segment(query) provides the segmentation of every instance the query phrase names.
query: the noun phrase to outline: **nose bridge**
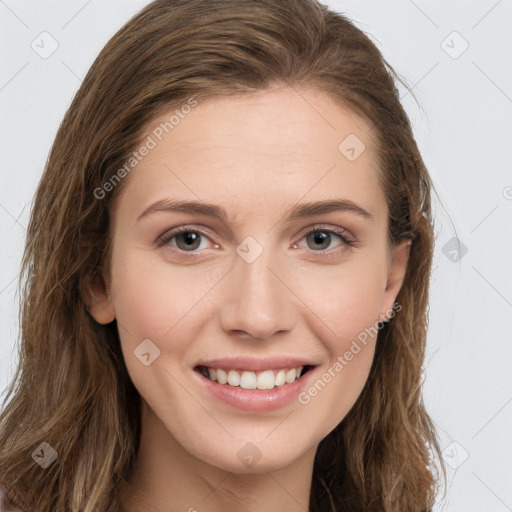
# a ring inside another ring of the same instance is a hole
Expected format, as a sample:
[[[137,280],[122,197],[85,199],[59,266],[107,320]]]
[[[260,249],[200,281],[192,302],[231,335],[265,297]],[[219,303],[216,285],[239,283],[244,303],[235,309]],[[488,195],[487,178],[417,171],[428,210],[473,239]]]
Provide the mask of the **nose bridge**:
[[[236,255],[230,277],[230,284],[229,297],[223,305],[221,317],[224,329],[228,331],[244,331],[256,338],[266,338],[280,330],[287,330],[291,328],[293,320],[292,304],[290,298],[290,292],[283,283],[284,277],[279,276],[282,266],[279,256],[274,248],[270,247],[270,237],[265,238],[265,246],[252,237],[247,237],[239,245],[236,250]]]

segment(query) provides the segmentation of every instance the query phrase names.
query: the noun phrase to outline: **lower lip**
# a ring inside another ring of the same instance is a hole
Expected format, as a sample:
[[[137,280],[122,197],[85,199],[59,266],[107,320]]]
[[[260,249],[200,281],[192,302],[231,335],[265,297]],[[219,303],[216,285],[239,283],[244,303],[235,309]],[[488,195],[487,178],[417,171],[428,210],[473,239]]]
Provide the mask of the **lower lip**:
[[[248,390],[238,387],[231,386],[227,384],[220,384],[207,378],[197,371],[193,371],[198,377],[201,385],[215,397],[230,405],[246,411],[263,412],[276,410],[292,402],[306,386],[316,368],[312,368],[304,375],[296,381],[268,390]]]

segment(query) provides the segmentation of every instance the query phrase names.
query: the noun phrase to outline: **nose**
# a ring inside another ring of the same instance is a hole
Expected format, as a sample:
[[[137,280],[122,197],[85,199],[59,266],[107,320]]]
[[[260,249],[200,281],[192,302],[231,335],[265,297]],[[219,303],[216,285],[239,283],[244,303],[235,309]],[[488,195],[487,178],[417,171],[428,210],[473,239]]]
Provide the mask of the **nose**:
[[[264,250],[255,260],[249,263],[241,257],[236,255],[233,267],[226,277],[228,281],[221,307],[220,320],[222,327],[227,333],[236,335],[241,338],[255,338],[263,340],[271,337],[279,331],[288,331],[292,329],[296,320],[296,309],[294,305],[298,299],[293,292],[293,283],[287,282],[291,279],[289,272],[283,272],[283,262],[278,262],[270,250]]]

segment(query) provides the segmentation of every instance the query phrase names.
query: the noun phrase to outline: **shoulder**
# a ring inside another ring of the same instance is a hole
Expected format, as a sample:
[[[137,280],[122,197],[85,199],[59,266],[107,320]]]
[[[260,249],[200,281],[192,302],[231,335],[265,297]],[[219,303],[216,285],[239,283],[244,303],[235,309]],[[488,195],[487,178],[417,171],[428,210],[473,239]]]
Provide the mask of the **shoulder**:
[[[0,481],[0,512],[25,512],[23,509],[19,508],[14,505],[14,500],[10,493],[4,485]]]

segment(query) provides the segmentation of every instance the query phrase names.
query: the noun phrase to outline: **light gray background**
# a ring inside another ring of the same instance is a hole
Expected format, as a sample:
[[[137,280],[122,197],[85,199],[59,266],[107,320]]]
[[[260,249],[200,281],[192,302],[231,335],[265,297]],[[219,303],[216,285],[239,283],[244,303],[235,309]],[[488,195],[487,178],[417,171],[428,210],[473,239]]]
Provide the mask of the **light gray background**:
[[[436,204],[437,240],[432,288],[428,355],[425,373],[425,401],[439,429],[449,476],[448,499],[436,509],[454,512],[512,512],[512,401],[511,370],[512,342],[510,332],[512,316],[512,168],[509,154],[512,138],[512,0],[392,0],[332,0],[325,3],[352,18],[375,41],[393,67],[414,87],[421,109],[402,88],[403,101],[412,120],[417,140],[444,208]],[[0,256],[0,391],[4,390],[14,370],[18,329],[16,285],[31,201],[60,121],[94,58],[117,29],[148,2],[141,0],[76,0],[56,1],[0,0],[0,40],[1,46],[0,85],[1,132],[0,197],[0,233],[2,248]],[[51,50],[52,38],[59,44],[55,52],[44,59],[30,45],[38,46],[39,53]],[[462,257],[452,240],[456,235],[468,250]]]

